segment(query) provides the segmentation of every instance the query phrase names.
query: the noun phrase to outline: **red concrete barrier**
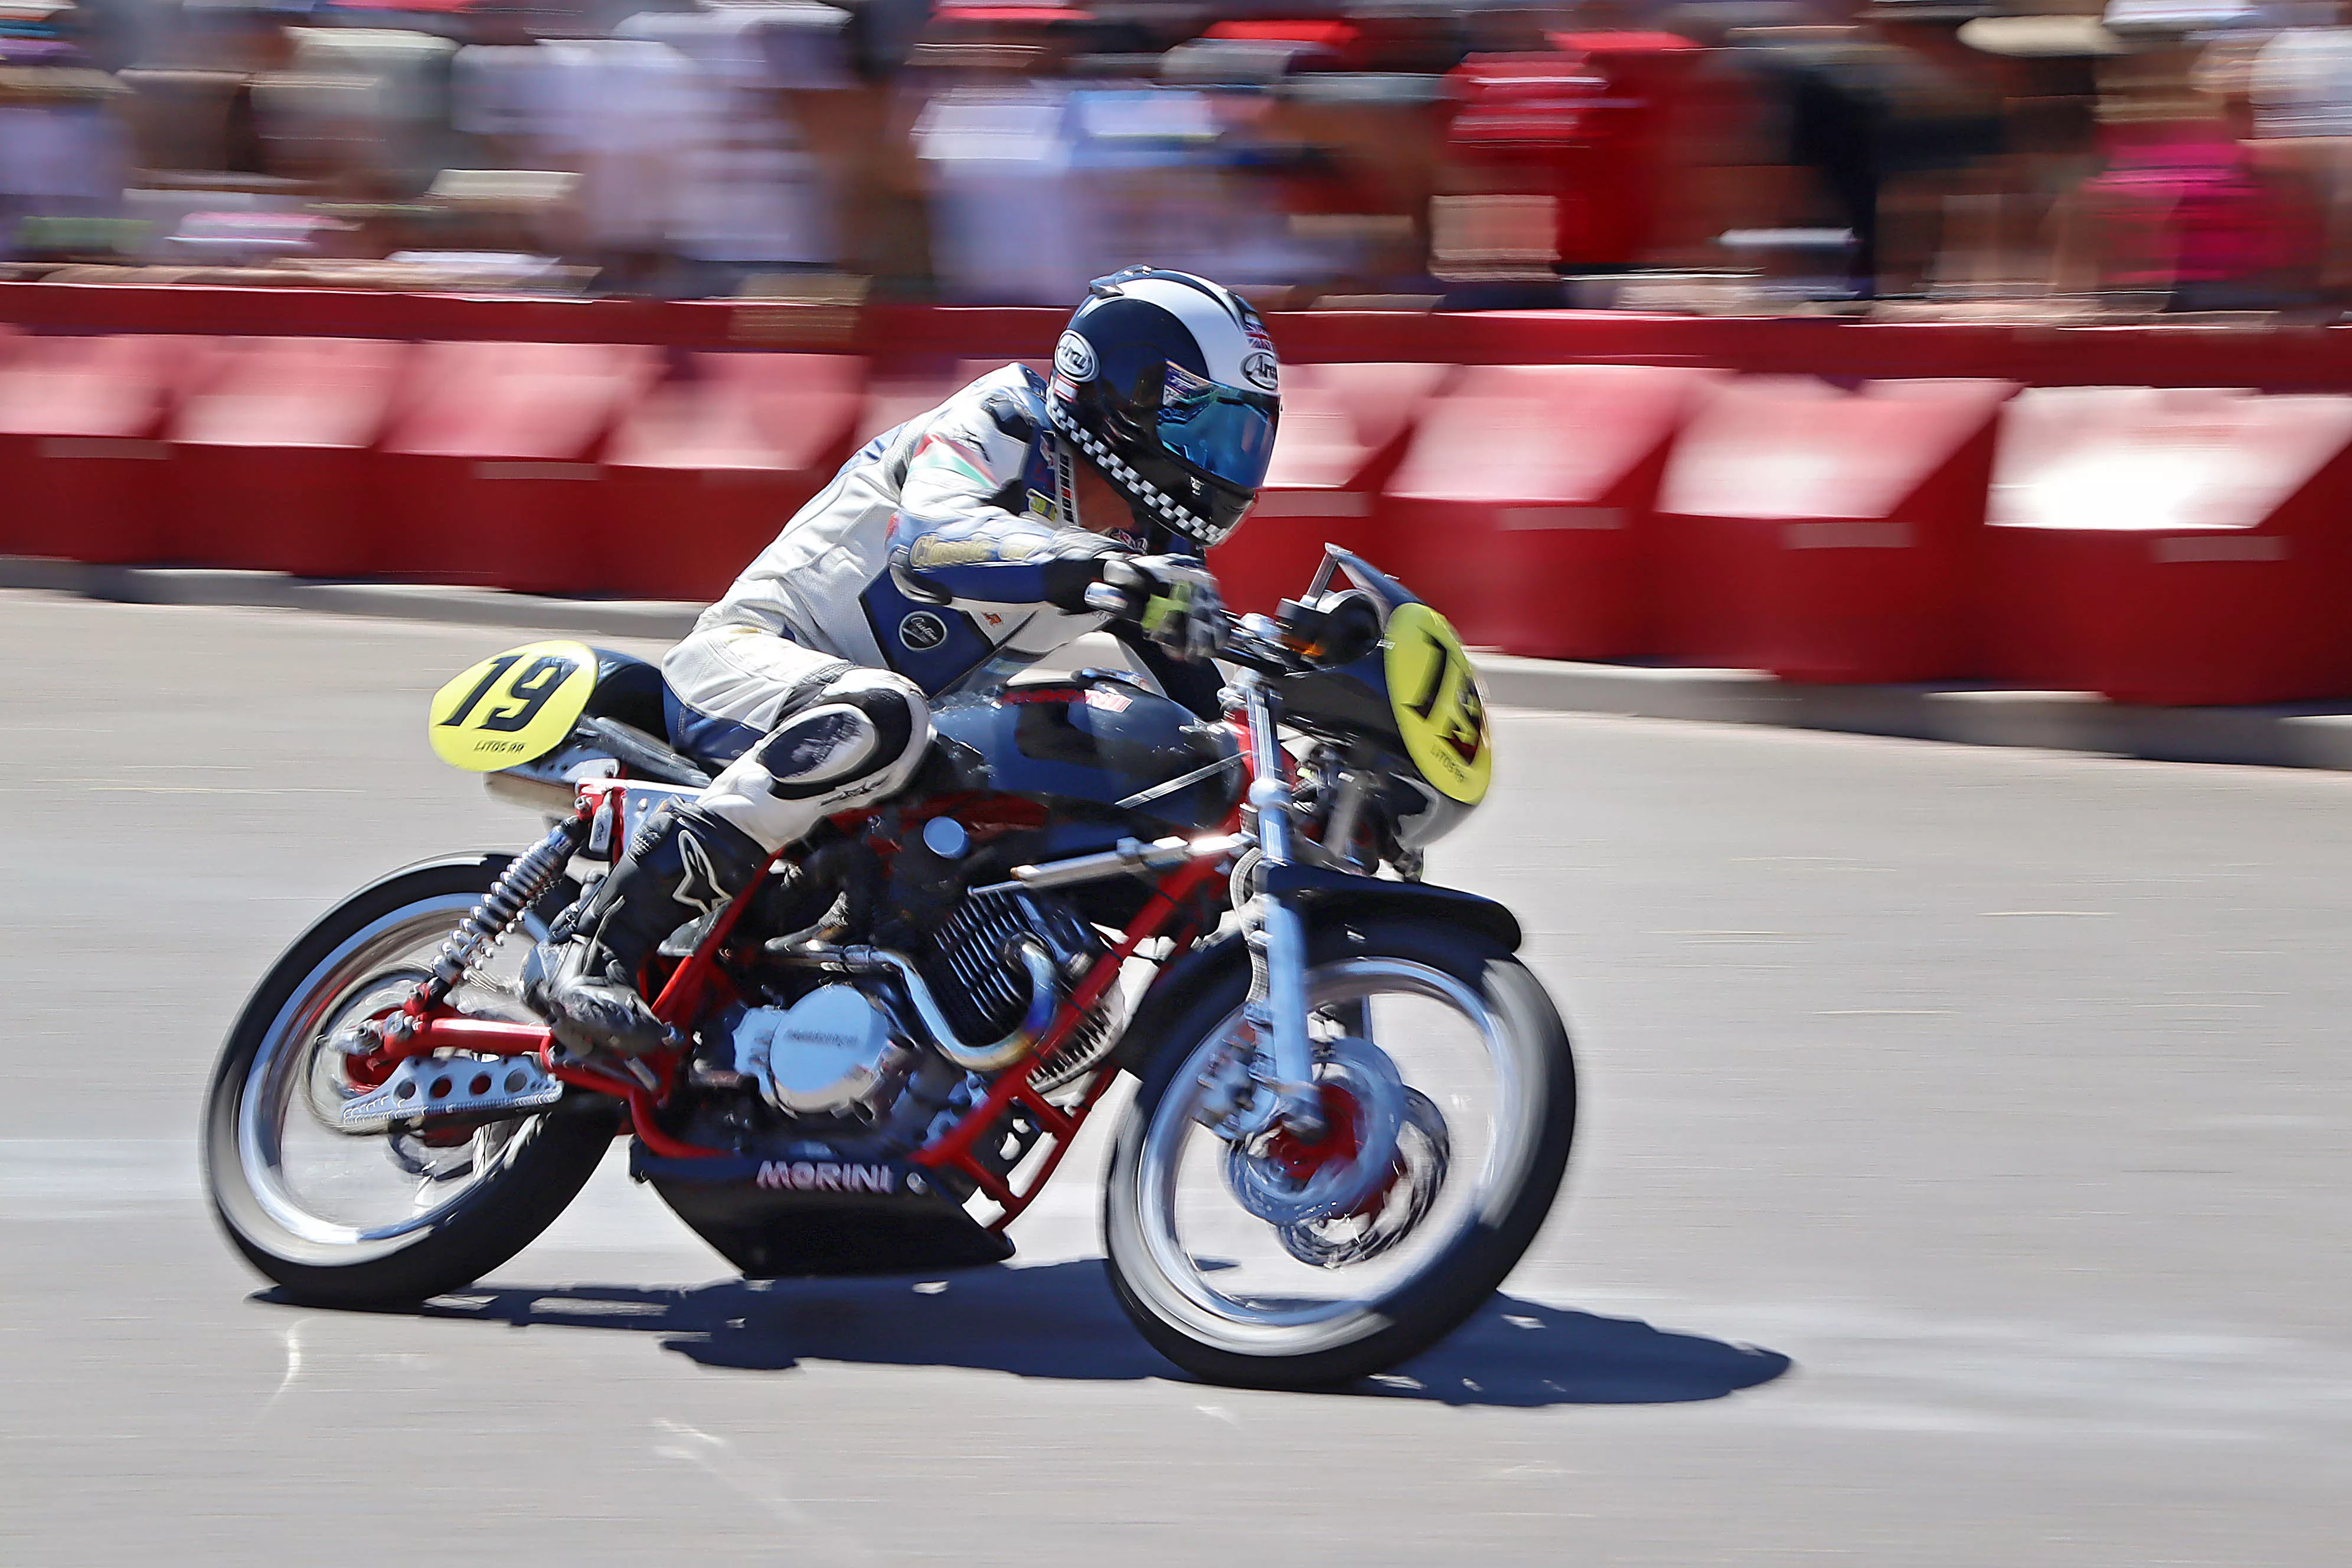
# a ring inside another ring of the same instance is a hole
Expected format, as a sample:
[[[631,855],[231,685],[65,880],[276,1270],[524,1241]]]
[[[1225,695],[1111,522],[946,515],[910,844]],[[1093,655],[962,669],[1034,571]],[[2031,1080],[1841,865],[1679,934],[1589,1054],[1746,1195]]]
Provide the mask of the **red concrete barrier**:
[[[658,351],[640,344],[520,343],[430,343],[422,349],[408,395],[377,459],[383,570],[396,576],[547,593],[628,591],[633,563],[598,547],[599,510],[594,499],[602,443],[617,420],[652,382],[659,367]]]
[[[1714,373],[1648,366],[1473,366],[1426,413],[1385,497],[1386,564],[1452,619],[1465,639],[1538,658],[1613,658],[1646,653],[1653,644],[1648,539],[1656,490],[1675,434]]]
[[[1767,669],[1786,679],[1824,682],[1881,682],[1948,679],[1974,673],[1970,617],[1997,411],[2011,385],[1992,381],[1876,382],[1850,394],[1809,378],[1757,377],[1724,384],[1706,397],[1669,461],[1658,501],[1662,651],[1682,662]]]
[[[1848,378],[1992,377],[2031,384],[2230,385],[2333,393],[2352,385],[2352,326],[2258,327],[2238,331],[2168,324],[2100,327],[1650,315],[1633,311],[1518,311],[1315,310],[1275,313],[1267,321],[1286,363],[1409,361],[1448,363],[1688,363],[1752,373],[1810,374]],[[0,282],[0,321],[53,331],[319,335],[433,341],[631,342],[691,349],[851,353],[867,358],[883,375],[908,374],[926,359],[1031,357],[1049,353],[1067,311],[1029,308],[950,308],[759,300],[558,300],[289,288]]]
[[[1357,546],[1430,595],[1475,639],[1536,655],[1607,657],[1646,651],[1822,681],[1928,679],[1979,673],[2152,702],[2273,700],[2352,693],[2344,599],[2352,584],[2352,327],[2244,332],[1685,319],[1569,312],[1461,314],[1311,312],[1273,319],[1291,372],[1284,437],[1261,512],[1217,561],[1237,605],[1264,608],[1303,585],[1328,538]],[[0,284],[0,320],[123,337],[25,336],[0,326],[0,549],[121,563],[178,559],[326,574],[381,574],[543,591],[709,595],[766,542],[851,442],[931,407],[975,372],[1049,348],[1061,312],[638,300],[552,301],[281,290]],[[2057,386],[2101,380],[2326,390],[2314,398],[2131,389],[2038,394],[2009,418],[1997,528],[1979,526],[2003,381]],[[1970,382],[1876,381],[1850,395],[1808,380],[1759,379],[1679,395],[1698,411],[1674,446],[1675,374],[1607,361],[1872,378],[1940,374]],[[315,334],[310,343],[195,341],[181,331]],[[657,395],[658,344],[698,353]],[[1654,516],[1647,562],[1658,612],[1644,629],[1643,521]],[[823,347],[790,373],[786,355],[700,351]],[[1457,364],[1487,367],[1431,401]]]
[[[379,570],[378,517],[370,499],[371,451],[383,431],[412,352],[410,344],[369,340],[280,337],[224,340],[210,347],[199,385],[184,399],[171,427],[169,556],[198,565],[281,571],[302,576],[357,576]]]
[[[2088,388],[2027,391],[2006,411],[1988,540],[1990,567],[1984,608],[1990,673],[2031,686],[2101,691],[2118,700],[2175,704],[2266,702],[2352,695],[2352,396],[2263,396],[2246,391]]]
[[[165,447],[160,439],[173,394],[199,341],[173,336],[103,337],[25,337],[0,368],[0,476],[5,476],[5,503],[0,505],[0,551],[117,564],[159,560],[165,542]]]
[[[626,563],[625,590],[633,596],[706,601],[715,598],[825,483],[847,455],[854,423],[862,409],[864,361],[837,355],[708,353],[690,356],[688,375],[656,387],[625,419],[611,441],[596,498],[603,510],[602,549],[608,559]]]
[[[1287,364],[1283,390],[1283,414],[1266,483],[1248,521],[1234,541],[1211,553],[1228,601],[1244,610],[1271,611],[1282,598],[1305,590],[1328,541],[1363,552],[1379,563],[1387,547],[1377,514],[1379,498],[1423,409],[1454,373],[1452,366],[1421,363]]]

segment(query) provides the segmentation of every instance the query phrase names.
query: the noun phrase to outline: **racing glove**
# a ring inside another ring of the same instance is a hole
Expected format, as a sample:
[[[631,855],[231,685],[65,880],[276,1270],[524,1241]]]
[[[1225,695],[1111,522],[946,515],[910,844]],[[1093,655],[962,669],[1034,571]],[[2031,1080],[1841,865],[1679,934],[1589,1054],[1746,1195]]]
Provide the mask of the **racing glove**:
[[[1166,555],[1139,556],[1118,553],[1107,556],[1101,563],[1102,582],[1121,601],[1113,605],[1099,589],[1087,595],[1089,603],[1129,619],[1147,637],[1181,659],[1208,659],[1222,643],[1227,619],[1215,580],[1201,561],[1191,557]]]

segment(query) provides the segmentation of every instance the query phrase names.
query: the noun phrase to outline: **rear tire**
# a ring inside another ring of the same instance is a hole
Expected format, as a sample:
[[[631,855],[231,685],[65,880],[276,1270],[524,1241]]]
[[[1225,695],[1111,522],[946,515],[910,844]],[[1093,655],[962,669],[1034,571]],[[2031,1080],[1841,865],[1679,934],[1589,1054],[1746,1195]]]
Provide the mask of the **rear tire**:
[[[481,1159],[490,1166],[442,1206],[379,1236],[299,1214],[257,1150],[254,1118],[274,1073],[314,1071],[299,1063],[336,998],[363,988],[369,942],[385,932],[426,931],[446,917],[445,934],[506,868],[509,856],[483,856],[428,862],[394,873],[352,896],[304,933],[268,973],[229,1032],[211,1082],[203,1136],[206,1182],[215,1214],[233,1245],[257,1270],[299,1301],[330,1307],[375,1308],[408,1305],[468,1284],[512,1258],[553,1222],[587,1182],[615,1134],[617,1108],[609,1099],[575,1092],[546,1112],[522,1119]],[[577,891],[567,879],[548,894],[509,942],[537,936]],[[354,1145],[385,1142],[391,1135],[352,1139]]]
[[[1213,1383],[1272,1389],[1308,1389],[1342,1384],[1391,1368],[1436,1343],[1465,1321],[1499,1287],[1532,1242],[1554,1203],[1570,1152],[1576,1111],[1575,1073],[1567,1029],[1541,984],[1508,951],[1484,936],[1453,926],[1380,924],[1356,931],[1319,929],[1310,942],[1309,994],[1349,963],[1383,961],[1446,978],[1489,1011],[1531,1121],[1452,1239],[1394,1287],[1309,1325],[1292,1327],[1240,1310],[1221,1316],[1220,1295],[1170,1268],[1171,1234],[1154,1215],[1159,1169],[1173,1167],[1150,1154],[1153,1140],[1213,1137],[1190,1121],[1189,1105],[1202,1063],[1246,1001],[1247,969],[1229,966],[1170,1021],[1116,1137],[1106,1188],[1106,1239],[1111,1284],[1123,1309],[1152,1346],[1186,1371]]]

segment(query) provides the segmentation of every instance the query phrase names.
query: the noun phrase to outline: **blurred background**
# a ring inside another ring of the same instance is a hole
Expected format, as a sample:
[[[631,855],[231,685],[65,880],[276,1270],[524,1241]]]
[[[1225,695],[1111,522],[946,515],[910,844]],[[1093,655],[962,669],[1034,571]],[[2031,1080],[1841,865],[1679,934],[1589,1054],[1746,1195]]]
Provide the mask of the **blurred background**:
[[[2352,161],[2352,36],[2332,4],[2203,0],[1708,0],[1702,4],[1108,0],[1096,5],[912,0],[570,0],[531,6],[456,0],[0,0],[0,276],[64,281],[214,281],[698,298],[813,296],[943,303],[1066,304],[1087,279],[1141,255],[1233,281],[1265,305],[1551,306],[1985,316],[2217,310],[2332,313],[2346,297]]]
[[[530,9],[477,0],[0,0],[0,556],[696,602],[715,596],[856,447],[1008,359],[1042,356],[1087,279],[1139,259],[1216,276],[1265,309],[1287,364],[1282,434],[1252,527],[1211,557],[1236,605],[1271,609],[1339,542],[1401,574],[1477,646],[1535,658],[1758,670],[1806,685],[1983,681],[2166,706],[2352,701],[2352,333],[2329,328],[2352,291],[2352,33],[2328,6],[2212,0],[1591,0],[1546,8],[1437,0],[1106,0],[1090,5],[923,0],[576,0]]]
[[[0,0],[0,990],[15,1004],[0,1058],[0,1563],[409,1563],[435,1552],[582,1563],[710,1561],[1202,1563],[1248,1550],[1284,1564],[1667,1564],[2341,1567],[2352,1413],[2346,887],[2352,884],[2352,327],[2334,328],[2352,272],[2352,34],[2331,6],[2122,0],[1341,5],[1285,0],[669,5]],[[1207,271],[1264,306],[1286,362],[1281,442],[1250,526],[1212,556],[1230,603],[1270,610],[1341,542],[1408,582],[1481,650],[1503,756],[1493,802],[1432,861],[1433,879],[1504,900],[1573,1020],[1589,1106],[1568,1201],[1508,1289],[1446,1346],[1351,1398],[1244,1394],[1181,1381],[1129,1330],[1098,1265],[1095,1142],[1022,1223],[1022,1268],[747,1288],[609,1164],[579,1206],[478,1292],[403,1316],[279,1306],[213,1233],[192,1136],[212,1050],[273,952],[384,868],[535,832],[416,743],[426,693],[497,648],[560,631],[656,657],[860,445],[1008,359],[1045,357],[1088,277],[1140,259]]]

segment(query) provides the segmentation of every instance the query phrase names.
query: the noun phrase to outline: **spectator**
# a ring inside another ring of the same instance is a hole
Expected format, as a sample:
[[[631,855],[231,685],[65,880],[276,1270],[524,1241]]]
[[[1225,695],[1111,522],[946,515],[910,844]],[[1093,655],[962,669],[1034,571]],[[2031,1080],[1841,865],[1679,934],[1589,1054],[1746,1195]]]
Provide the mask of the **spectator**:
[[[2064,209],[2059,260],[2061,288],[2149,294],[2174,310],[2270,310],[2310,302],[2320,233],[2309,186],[2294,171],[2264,165],[2252,151],[2252,111],[2242,54],[2200,72],[2198,52],[2175,37],[2148,42],[2137,53],[2112,60],[2102,80],[2101,119],[2106,164]]]
[[[79,245],[54,243],[79,226],[119,212],[127,163],[127,141],[113,107],[121,90],[111,77],[92,68],[68,35],[73,9],[62,0],[0,0],[0,258],[29,250],[76,250]]]
[[[1880,292],[1885,208],[1890,187],[1960,169],[2001,150],[2000,125],[1993,99],[1956,69],[1950,33],[1982,11],[1980,6],[1923,8],[1897,1],[1864,11],[1865,28],[1777,27],[1737,30],[1730,36],[1744,64],[1776,91],[1783,112],[1789,163],[1812,172],[1832,209],[1853,236],[1849,274],[1853,293],[1865,299]],[[1939,40],[1932,52],[1917,46],[1924,35]],[[1916,258],[1903,282],[1916,282]]]
[[[843,36],[847,71],[838,86],[811,86],[791,93],[803,142],[826,171],[835,195],[837,244],[844,267],[872,280],[880,297],[929,298],[933,286],[924,173],[914,151],[914,123],[923,106],[906,80],[919,37],[931,16],[930,0],[839,0],[849,18]]]
[[[2291,27],[2252,46],[2243,66],[2257,163],[2275,173],[2291,173],[2308,182],[2322,207],[2322,233],[2315,283],[2330,298],[2340,301],[2352,297],[2352,29],[2341,26]]]

